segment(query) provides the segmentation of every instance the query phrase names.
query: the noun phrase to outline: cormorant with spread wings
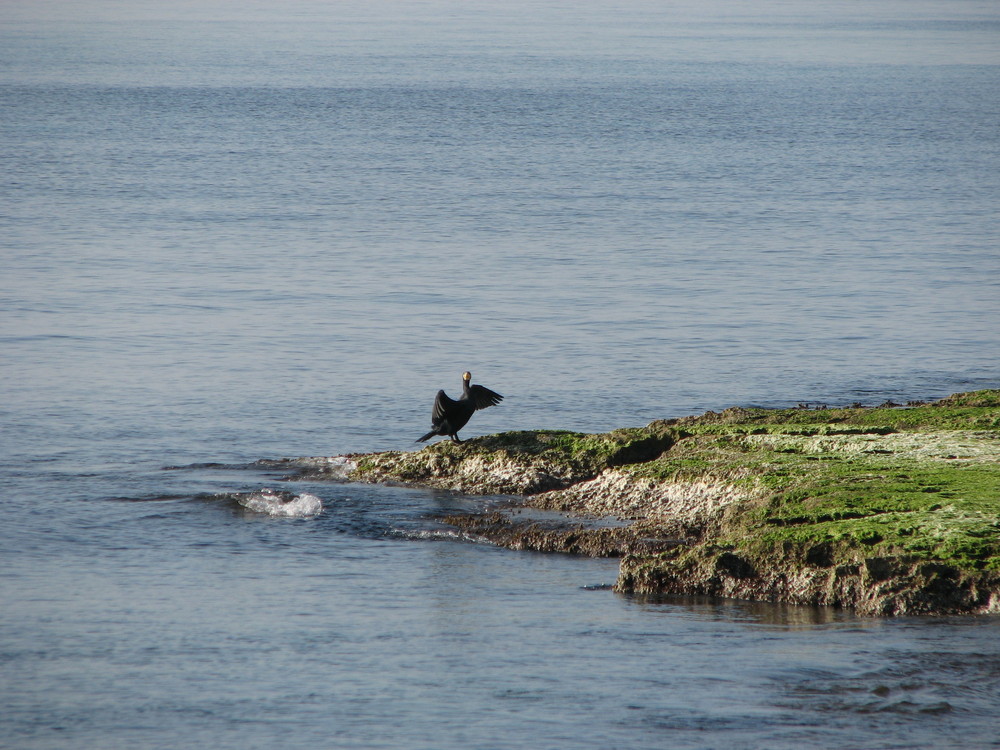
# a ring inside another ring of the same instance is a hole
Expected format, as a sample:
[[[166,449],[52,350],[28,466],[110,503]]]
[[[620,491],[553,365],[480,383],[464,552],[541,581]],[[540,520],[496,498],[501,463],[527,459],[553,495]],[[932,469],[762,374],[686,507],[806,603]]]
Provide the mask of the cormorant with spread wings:
[[[479,384],[471,385],[471,374],[466,371],[463,375],[463,395],[456,400],[450,398],[443,390],[439,390],[434,403],[432,415],[432,430],[420,438],[415,442],[423,442],[436,435],[449,436],[455,442],[461,442],[456,433],[466,425],[474,412],[497,404],[502,400],[503,396]]]

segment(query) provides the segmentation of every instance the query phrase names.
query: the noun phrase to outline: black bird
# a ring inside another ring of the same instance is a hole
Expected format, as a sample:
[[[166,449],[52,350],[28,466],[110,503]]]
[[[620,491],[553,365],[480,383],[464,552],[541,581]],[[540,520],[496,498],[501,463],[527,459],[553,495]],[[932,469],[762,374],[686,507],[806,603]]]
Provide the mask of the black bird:
[[[463,394],[459,399],[453,400],[442,390],[438,391],[432,411],[432,430],[420,438],[415,442],[423,442],[436,435],[449,436],[456,442],[461,442],[456,433],[466,425],[474,412],[497,404],[502,400],[503,396],[481,385],[470,385],[471,375],[468,371],[463,376]]]

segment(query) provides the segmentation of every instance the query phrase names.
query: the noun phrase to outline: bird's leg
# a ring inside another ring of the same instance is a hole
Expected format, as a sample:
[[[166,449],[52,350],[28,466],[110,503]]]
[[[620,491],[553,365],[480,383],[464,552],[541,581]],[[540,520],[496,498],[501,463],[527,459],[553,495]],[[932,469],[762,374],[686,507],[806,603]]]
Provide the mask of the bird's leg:
[[[452,434],[450,437],[455,442],[460,443],[464,442],[462,440],[458,438],[457,434]]]

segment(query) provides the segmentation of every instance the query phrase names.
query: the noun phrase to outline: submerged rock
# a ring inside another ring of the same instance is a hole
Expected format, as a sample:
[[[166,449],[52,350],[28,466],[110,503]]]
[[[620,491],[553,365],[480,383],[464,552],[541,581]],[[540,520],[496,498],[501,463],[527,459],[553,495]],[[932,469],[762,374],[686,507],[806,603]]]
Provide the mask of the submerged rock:
[[[550,431],[501,433],[456,444],[443,441],[419,451],[359,455],[331,464],[351,481],[413,484],[470,493],[519,495],[523,505],[628,521],[620,526],[546,527],[492,514],[447,519],[469,533],[512,548],[623,556],[617,590],[646,594],[702,594],[765,601],[850,607],[866,615],[1000,611],[1000,390],[953,395],[938,402],[907,407],[771,410],[736,408],[595,435]],[[332,466],[313,459],[301,463],[304,474],[319,477]]]

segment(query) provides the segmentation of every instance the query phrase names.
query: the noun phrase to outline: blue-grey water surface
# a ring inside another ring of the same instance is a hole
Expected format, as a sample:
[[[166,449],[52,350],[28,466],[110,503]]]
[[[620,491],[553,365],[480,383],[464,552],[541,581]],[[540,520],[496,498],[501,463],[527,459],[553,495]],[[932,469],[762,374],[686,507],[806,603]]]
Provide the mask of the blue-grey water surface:
[[[440,1],[145,2],[9,0],[0,7],[0,441],[3,524],[0,533],[0,748],[828,748],[999,748],[1000,622],[994,617],[875,621],[845,612],[707,600],[642,600],[612,593],[616,562],[520,553],[459,540],[433,517],[491,501],[404,488],[282,482],[256,459],[408,448],[427,428],[435,391],[459,392],[463,369],[507,399],[474,417],[462,436],[540,427],[598,431],[735,405],[851,404],[930,399],[1000,383],[1000,9],[992,2],[678,2]],[[277,518],[233,501],[266,487],[287,490],[323,511]]]

